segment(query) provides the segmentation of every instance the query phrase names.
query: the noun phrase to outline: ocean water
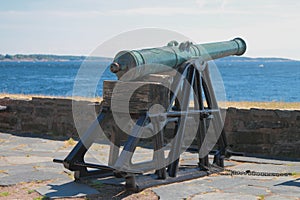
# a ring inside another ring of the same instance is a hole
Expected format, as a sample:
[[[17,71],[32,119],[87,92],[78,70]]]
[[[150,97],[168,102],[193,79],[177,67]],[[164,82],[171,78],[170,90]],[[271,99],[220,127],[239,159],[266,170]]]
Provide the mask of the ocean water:
[[[261,61],[246,62],[226,61],[215,61],[223,80],[225,88],[227,101],[272,101],[295,102],[300,102],[300,61],[265,62]],[[81,65],[80,61],[74,61],[70,62],[0,62],[0,93],[32,94],[36,94],[58,96],[72,96],[74,81]],[[97,85],[96,91],[98,96],[102,96],[102,80],[115,80],[116,76],[109,71],[107,67],[110,63],[106,62],[98,62],[91,66],[90,71],[98,72],[105,71]],[[88,82],[89,76],[98,75],[99,73],[92,74],[85,77],[87,84],[83,87],[87,88],[91,87]],[[78,95],[84,96],[89,96],[94,94],[84,93]]]
[[[294,102],[300,102],[300,61],[288,61],[286,62],[235,62],[223,63],[225,62],[216,63],[222,76],[226,92],[226,97],[227,101],[271,101]]]

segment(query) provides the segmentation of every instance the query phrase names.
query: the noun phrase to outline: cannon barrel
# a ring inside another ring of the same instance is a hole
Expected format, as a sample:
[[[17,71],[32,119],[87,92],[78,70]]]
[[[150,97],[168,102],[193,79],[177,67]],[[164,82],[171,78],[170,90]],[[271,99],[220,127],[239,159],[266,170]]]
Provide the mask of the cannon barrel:
[[[136,67],[144,65],[153,64],[157,64],[166,66],[168,67],[156,67],[152,69],[147,69],[147,73],[143,72],[143,76],[150,73],[156,73],[165,71],[169,67],[176,68],[186,61],[190,59],[200,57],[204,60],[207,61],[216,59],[232,55],[242,55],[246,50],[246,44],[244,40],[240,38],[235,38],[235,39],[228,41],[219,42],[202,44],[192,44],[191,42],[187,42],[179,44],[175,41],[170,42],[167,46],[156,48],[152,48],[139,50],[123,51],[119,52],[115,57],[110,67],[111,72],[115,73],[119,78],[125,73],[129,70]]]

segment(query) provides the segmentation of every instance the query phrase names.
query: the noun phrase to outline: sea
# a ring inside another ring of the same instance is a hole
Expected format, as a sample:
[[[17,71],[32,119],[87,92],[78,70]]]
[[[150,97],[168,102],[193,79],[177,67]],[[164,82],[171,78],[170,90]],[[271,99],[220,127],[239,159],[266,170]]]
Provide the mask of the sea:
[[[282,102],[300,102],[300,61],[282,60],[278,61],[262,60],[242,62],[226,60],[228,61],[216,61],[215,63],[223,81],[226,94],[226,101],[250,101],[271,102],[275,101]],[[82,66],[82,61],[46,62],[14,62],[12,61],[6,62],[1,61],[0,64],[0,93],[25,94],[32,94],[56,96],[73,96],[74,83]],[[75,95],[77,96],[102,96],[102,84],[103,80],[117,80],[117,76],[109,71],[108,67],[110,63],[106,61],[100,61],[91,66],[90,71],[101,72],[101,77],[97,78],[95,93],[93,94],[81,93]],[[85,77],[87,84],[84,86],[87,88],[95,86],[88,84],[89,77]]]

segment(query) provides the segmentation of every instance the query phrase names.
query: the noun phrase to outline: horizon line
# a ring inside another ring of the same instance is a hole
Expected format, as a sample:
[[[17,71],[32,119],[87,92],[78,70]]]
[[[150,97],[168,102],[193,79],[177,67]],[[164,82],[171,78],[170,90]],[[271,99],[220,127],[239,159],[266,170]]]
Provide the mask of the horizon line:
[[[21,55],[27,56],[34,55],[53,56],[62,56],[60,57],[66,56],[81,57],[85,57],[102,58],[113,59],[113,57],[99,56],[92,56],[81,54],[82,55],[74,54],[61,54],[43,53],[30,53],[26,54],[20,53],[13,54],[5,53],[6,54],[0,53],[0,55],[8,55],[12,56]],[[242,58],[259,59],[281,59],[293,61],[300,61],[300,59],[290,58],[285,57],[267,56],[258,57],[254,56],[239,56],[233,55],[230,57],[234,57],[238,58],[238,57]]]

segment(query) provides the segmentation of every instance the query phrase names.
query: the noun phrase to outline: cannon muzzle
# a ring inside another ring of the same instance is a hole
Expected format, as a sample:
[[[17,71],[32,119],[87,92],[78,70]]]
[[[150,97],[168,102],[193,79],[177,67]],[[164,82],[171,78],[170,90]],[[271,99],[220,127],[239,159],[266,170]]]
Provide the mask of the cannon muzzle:
[[[202,44],[193,44],[190,42],[179,43],[175,41],[169,42],[167,46],[156,48],[143,49],[139,50],[122,51],[117,54],[114,59],[110,67],[111,72],[115,73],[119,78],[125,73],[129,70],[136,67],[144,65],[153,64],[157,64],[167,66],[165,67],[156,67],[152,69],[148,69],[138,75],[145,75],[151,73],[156,73],[166,71],[169,67],[177,69],[182,63],[194,58],[201,57],[205,61],[207,61],[233,55],[241,55],[245,53],[246,49],[246,44],[244,40],[240,38],[235,38],[235,39],[228,41],[219,42]]]

